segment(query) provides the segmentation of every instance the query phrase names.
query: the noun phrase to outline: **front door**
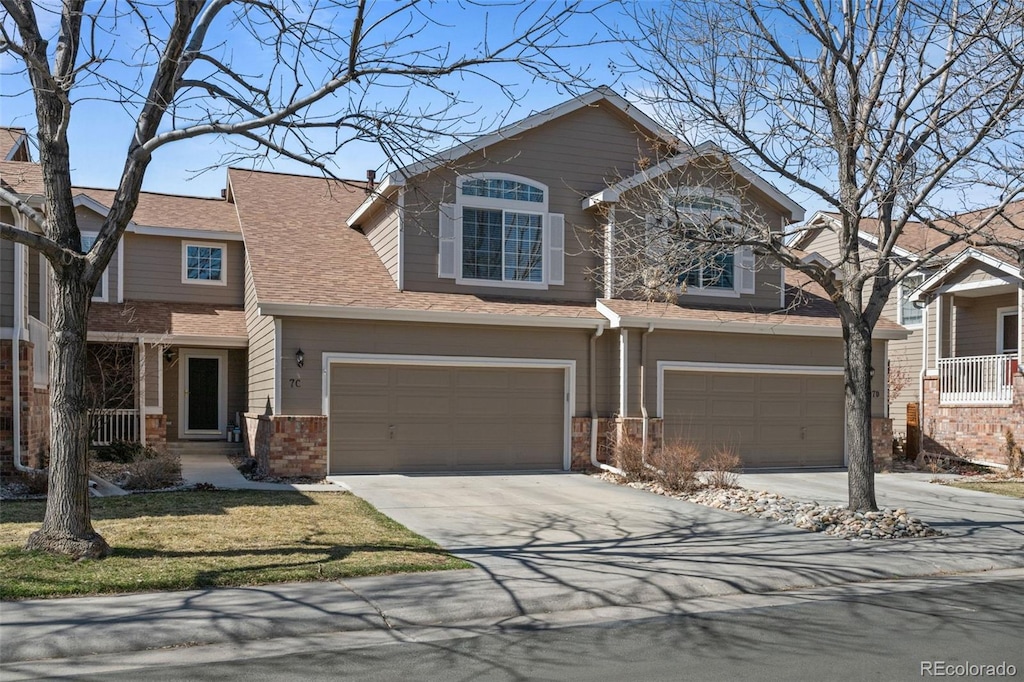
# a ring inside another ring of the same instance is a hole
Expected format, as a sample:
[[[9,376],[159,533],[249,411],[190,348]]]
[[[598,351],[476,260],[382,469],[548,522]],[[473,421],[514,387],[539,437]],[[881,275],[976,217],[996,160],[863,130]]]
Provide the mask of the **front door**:
[[[181,436],[186,437],[218,437],[224,435],[226,404],[225,406],[226,393],[225,379],[226,373],[226,353],[218,351],[183,350],[181,354]]]

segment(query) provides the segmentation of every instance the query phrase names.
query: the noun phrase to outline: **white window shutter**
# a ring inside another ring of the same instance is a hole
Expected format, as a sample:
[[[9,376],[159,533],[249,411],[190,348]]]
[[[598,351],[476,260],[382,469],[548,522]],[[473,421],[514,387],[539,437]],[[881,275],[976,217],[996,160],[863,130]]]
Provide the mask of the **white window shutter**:
[[[455,212],[455,206],[451,204],[440,204],[439,209],[439,228],[438,241],[439,245],[438,264],[438,278],[456,278]]]
[[[752,246],[743,246],[737,249],[736,256],[736,276],[738,284],[737,290],[741,294],[751,294],[755,293],[755,255]]]
[[[549,227],[548,231],[549,239],[547,252],[548,260],[548,285],[564,285],[565,255],[565,230],[563,214],[548,214]]]

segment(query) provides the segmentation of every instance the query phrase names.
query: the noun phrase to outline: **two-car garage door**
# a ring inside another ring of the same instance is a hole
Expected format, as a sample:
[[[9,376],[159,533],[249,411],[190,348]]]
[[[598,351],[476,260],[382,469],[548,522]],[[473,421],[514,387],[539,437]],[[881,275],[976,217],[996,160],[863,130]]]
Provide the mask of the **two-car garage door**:
[[[683,440],[696,443],[706,455],[720,448],[727,448],[739,455],[745,467],[840,466],[844,464],[844,393],[842,373],[811,372],[807,370],[778,368],[757,372],[724,367],[710,368],[687,367],[663,372],[663,413],[666,440]]]
[[[382,364],[341,362],[330,364],[329,391],[329,473],[562,469],[566,434],[566,370],[562,367],[501,367],[425,364]]]

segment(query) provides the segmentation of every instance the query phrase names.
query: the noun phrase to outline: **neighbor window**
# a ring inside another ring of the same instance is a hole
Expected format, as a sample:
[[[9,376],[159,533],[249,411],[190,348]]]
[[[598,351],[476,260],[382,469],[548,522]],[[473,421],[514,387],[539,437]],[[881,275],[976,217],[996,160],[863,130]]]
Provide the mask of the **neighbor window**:
[[[195,242],[184,242],[183,246],[182,283],[207,284],[226,284],[225,259],[226,245],[222,244]]]
[[[910,300],[911,294],[925,281],[925,274],[918,273],[907,276],[899,285],[898,306],[898,323],[910,327],[921,325],[923,320],[923,309],[917,307]]]
[[[997,354],[1016,354],[1019,350],[1018,346],[1019,312],[1015,306],[997,309]]]
[[[483,173],[457,178],[455,204],[442,205],[440,212],[439,249],[439,276],[454,278],[457,283],[530,288],[544,288],[550,284],[561,284],[563,279],[563,238],[564,220],[562,214],[548,214],[548,187],[524,178],[502,174]]]
[[[105,269],[93,292],[92,301],[105,302],[107,299],[107,291],[109,282],[108,271]],[[95,232],[89,233],[83,232],[81,235],[82,252],[87,254],[94,244],[98,236]]]

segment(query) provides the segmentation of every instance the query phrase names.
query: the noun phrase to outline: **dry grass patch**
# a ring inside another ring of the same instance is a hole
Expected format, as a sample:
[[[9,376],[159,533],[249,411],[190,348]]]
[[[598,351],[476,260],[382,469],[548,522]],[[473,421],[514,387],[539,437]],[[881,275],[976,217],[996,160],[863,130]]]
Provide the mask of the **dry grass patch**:
[[[263,584],[292,581],[326,580],[380,574],[465,568],[470,566],[375,510],[370,504],[350,494],[248,491],[217,491],[144,494],[92,500],[94,526],[115,549],[108,559],[73,562],[66,559],[21,551],[29,534],[41,525],[44,501],[5,501],[0,510],[0,598],[11,599]]]
[[[947,484],[953,487],[997,494],[1024,499],[1024,482],[1018,481],[954,481]]]

